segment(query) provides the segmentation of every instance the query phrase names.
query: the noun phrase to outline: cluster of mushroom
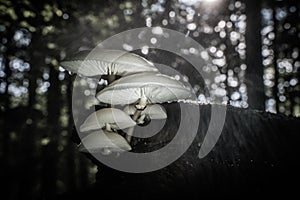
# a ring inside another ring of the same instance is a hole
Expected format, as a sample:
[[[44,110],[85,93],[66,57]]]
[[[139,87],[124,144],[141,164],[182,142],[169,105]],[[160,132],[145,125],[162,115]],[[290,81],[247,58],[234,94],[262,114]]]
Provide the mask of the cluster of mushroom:
[[[110,107],[101,109],[89,115],[80,127],[80,132],[89,132],[89,134],[81,139],[83,141],[79,145],[79,150],[85,152],[102,152],[104,155],[113,152],[131,151],[130,143],[134,128],[137,124],[141,124],[145,123],[146,119],[165,119],[167,116],[164,110],[158,103],[171,102],[190,98],[192,94],[191,90],[172,77],[166,75],[160,74],[157,68],[150,62],[144,58],[136,54],[119,50],[109,50],[95,49],[92,51],[82,51],[70,59],[67,59],[61,62],[61,66],[70,71],[85,77],[104,76],[108,79],[109,85],[99,92],[95,97],[101,102],[110,105]],[[128,128],[126,139],[118,133],[118,131]],[[123,110],[112,107],[116,105],[127,105]],[[122,77],[116,80],[116,76]]]

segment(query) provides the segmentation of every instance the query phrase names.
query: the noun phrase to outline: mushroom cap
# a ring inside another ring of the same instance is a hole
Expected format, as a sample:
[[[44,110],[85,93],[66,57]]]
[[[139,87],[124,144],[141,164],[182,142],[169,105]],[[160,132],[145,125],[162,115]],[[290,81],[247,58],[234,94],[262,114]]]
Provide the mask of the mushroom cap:
[[[60,63],[61,66],[68,70],[72,72],[81,74],[81,75],[89,77],[101,75],[116,75],[123,76],[136,73],[143,72],[157,72],[158,70],[153,64],[144,58],[136,54],[124,51],[118,50],[113,50],[95,49],[91,51],[86,50],[79,52],[69,59],[66,59]]]
[[[125,104],[131,104],[136,102],[142,97],[147,99],[147,104],[161,103],[168,102],[176,101],[182,99],[187,99],[191,97],[193,93],[190,88],[185,87],[182,83],[171,77],[162,74],[150,73],[142,73],[138,74],[134,74],[129,76],[123,77],[112,83],[98,93],[96,97],[102,102],[114,105]]]
[[[150,117],[150,119],[165,119],[167,118],[167,114],[166,113],[162,107],[163,106],[161,106],[157,104],[152,104],[154,105],[147,105],[147,106],[141,113],[141,115],[145,115]],[[129,115],[134,115],[136,109],[134,105],[129,105],[125,107],[123,111]]]
[[[130,151],[131,147],[125,139],[120,135],[114,132],[106,131],[95,131],[84,137],[78,147],[80,152],[89,152],[93,153],[100,152],[106,153],[111,152],[117,152]]]
[[[113,108],[103,108],[89,115],[84,122],[80,127],[80,131],[82,132],[100,129],[104,127],[107,122],[113,129],[123,129],[131,127],[136,125],[136,123],[132,120],[130,116],[128,115],[123,111],[119,109]]]

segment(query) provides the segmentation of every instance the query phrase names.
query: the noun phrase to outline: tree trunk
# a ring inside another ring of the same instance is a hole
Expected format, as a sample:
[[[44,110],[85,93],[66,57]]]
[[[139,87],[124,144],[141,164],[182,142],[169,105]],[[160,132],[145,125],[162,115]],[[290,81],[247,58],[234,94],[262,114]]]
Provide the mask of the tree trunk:
[[[51,84],[48,91],[48,97],[47,108],[48,116],[47,120],[49,128],[46,134],[46,137],[52,138],[49,144],[45,145],[43,151],[43,163],[42,186],[43,184],[42,192],[44,197],[49,197],[49,199],[53,199],[57,193],[57,172],[58,168],[57,164],[58,160],[57,140],[60,133],[60,127],[59,120],[61,104],[61,96],[60,91],[56,88],[60,88],[60,84],[58,80],[58,73],[52,65],[50,68],[50,80],[49,80]]]
[[[246,6],[247,25],[246,32],[246,49],[247,47],[246,56],[246,65],[247,63],[246,79],[248,95],[248,99],[249,107],[254,109],[263,110],[265,109],[264,103],[265,99],[263,79],[263,69],[261,51],[261,37],[260,33],[261,29],[261,7],[260,2],[248,0],[245,0]]]

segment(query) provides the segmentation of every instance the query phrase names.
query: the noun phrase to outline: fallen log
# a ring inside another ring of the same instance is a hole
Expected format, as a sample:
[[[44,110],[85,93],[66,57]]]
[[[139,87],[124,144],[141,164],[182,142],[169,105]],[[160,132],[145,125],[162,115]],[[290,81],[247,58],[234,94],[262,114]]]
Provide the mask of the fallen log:
[[[258,196],[262,195],[275,196],[280,194],[291,195],[297,192],[298,186],[297,182],[300,177],[300,164],[299,160],[300,146],[300,119],[282,115],[263,112],[256,110],[236,108],[230,106],[226,106],[226,118],[221,135],[211,152],[203,158],[199,159],[199,152],[210,122],[212,105],[199,105],[200,117],[198,130],[196,136],[188,149],[178,160],[163,168],[152,172],[142,173],[128,173],[113,169],[101,163],[90,154],[85,154],[99,167],[94,187],[89,190],[76,195],[76,197],[87,197],[97,195],[114,198],[121,197],[145,199],[179,197],[198,199],[202,197],[247,196]],[[172,140],[180,123],[180,111],[178,103],[164,104],[168,117],[164,127],[158,134],[150,138],[133,140],[133,152],[150,152],[162,148]],[[159,162],[155,158],[150,162]],[[188,129],[185,134],[190,134]]]

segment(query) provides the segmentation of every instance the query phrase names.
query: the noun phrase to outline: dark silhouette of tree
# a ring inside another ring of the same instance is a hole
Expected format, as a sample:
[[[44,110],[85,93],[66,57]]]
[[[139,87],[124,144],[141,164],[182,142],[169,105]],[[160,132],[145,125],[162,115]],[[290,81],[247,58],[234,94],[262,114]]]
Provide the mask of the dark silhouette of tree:
[[[249,107],[255,109],[261,110],[265,110],[264,101],[265,103],[265,98],[263,80],[264,69],[263,68],[261,54],[261,39],[260,35],[261,29],[261,16],[260,14],[261,10],[260,3],[255,2],[250,0],[249,1],[245,0],[246,6],[247,24],[246,33],[246,46],[247,50],[246,59],[247,68],[246,75],[246,81],[248,84],[247,93],[248,91],[248,99]]]

